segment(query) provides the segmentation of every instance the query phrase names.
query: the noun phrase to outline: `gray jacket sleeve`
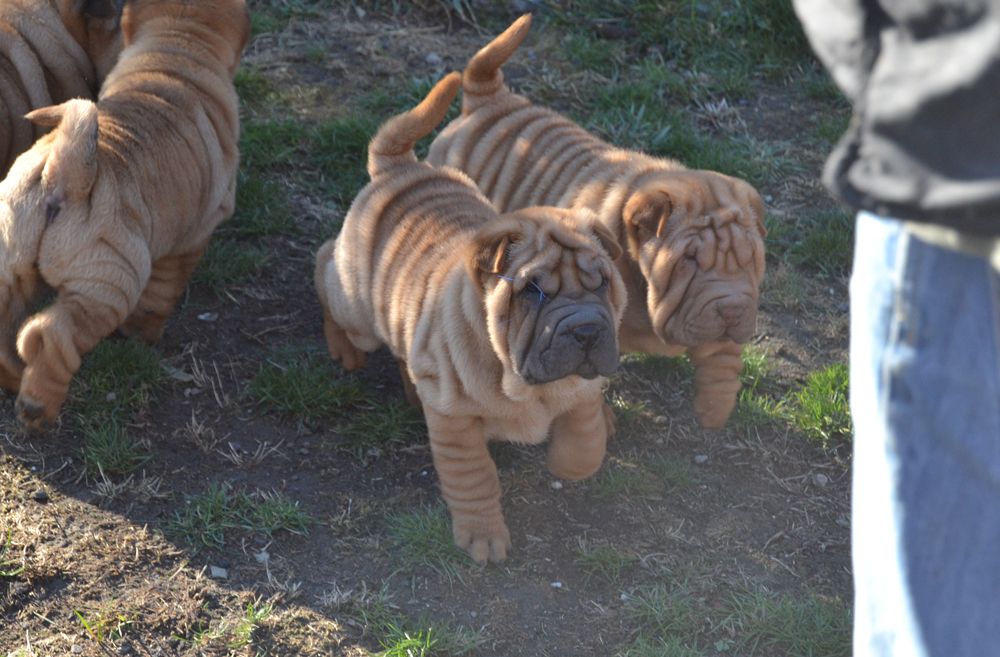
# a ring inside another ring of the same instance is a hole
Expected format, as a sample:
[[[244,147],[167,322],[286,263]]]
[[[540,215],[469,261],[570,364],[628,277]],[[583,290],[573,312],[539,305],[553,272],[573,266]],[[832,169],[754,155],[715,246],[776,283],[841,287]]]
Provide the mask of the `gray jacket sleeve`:
[[[824,176],[826,184],[848,205],[903,219],[940,224],[979,235],[1000,236],[1000,0],[794,0],[796,10],[816,53],[855,107],[851,126],[828,161]]]

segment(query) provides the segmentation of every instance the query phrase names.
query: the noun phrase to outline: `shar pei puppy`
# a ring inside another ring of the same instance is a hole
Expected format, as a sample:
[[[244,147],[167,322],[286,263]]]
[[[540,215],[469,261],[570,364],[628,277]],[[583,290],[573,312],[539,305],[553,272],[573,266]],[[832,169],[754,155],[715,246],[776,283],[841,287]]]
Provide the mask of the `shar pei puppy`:
[[[387,344],[422,404],[443,496],[451,513],[455,542],[478,562],[503,560],[511,543],[501,510],[498,473],[486,445],[491,438],[537,445],[551,435],[546,465],[558,478],[583,479],[597,470],[603,461],[609,428],[601,398],[606,378],[617,366],[616,332],[625,304],[625,289],[612,261],[621,253],[612,237],[588,212],[536,207],[500,216],[464,173],[417,162],[412,145],[440,123],[461,82],[456,72],[439,82],[417,107],[386,122],[370,143],[368,166],[371,182],[354,200],[339,236],[323,245],[317,255],[315,282],[324,312],[325,333],[331,355],[349,370],[363,365],[365,353]]]
[[[30,111],[78,97],[91,99],[97,94],[100,84],[115,61],[121,48],[119,21],[122,0],[1,0],[0,5],[0,174],[6,172],[16,157],[31,146],[44,130],[41,126],[35,126],[23,116]]]
[[[83,355],[116,329],[152,342],[160,337],[165,323],[216,226],[233,213],[238,152],[238,102],[232,79],[249,33],[249,19],[244,1],[130,0],[121,18],[125,48],[104,84],[97,102],[79,99],[30,112],[32,122],[54,128],[17,159],[0,187],[0,385],[19,392],[15,406],[20,420],[33,429],[56,417]],[[24,321],[29,309],[43,289],[55,290],[55,301]]]
[[[628,290],[629,301],[620,332],[621,350],[672,356],[687,352],[696,368],[694,410],[703,427],[722,427],[733,409],[740,385],[741,347],[755,330],[759,286],[764,273],[764,207],[757,190],[742,180],[711,171],[689,170],[678,162],[619,148],[604,142],[557,113],[535,105],[506,88],[500,69],[528,33],[531,16],[523,16],[470,60],[463,74],[463,114],[450,123],[433,142],[427,161],[454,167],[467,173],[501,212],[539,204],[594,211],[627,253],[617,264]]]

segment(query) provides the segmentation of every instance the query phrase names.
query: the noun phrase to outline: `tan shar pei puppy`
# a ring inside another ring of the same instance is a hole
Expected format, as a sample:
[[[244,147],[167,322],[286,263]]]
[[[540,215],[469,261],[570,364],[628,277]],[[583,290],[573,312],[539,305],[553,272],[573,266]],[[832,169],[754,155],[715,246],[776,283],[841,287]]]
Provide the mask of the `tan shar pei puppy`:
[[[467,173],[502,212],[538,204],[595,211],[628,255],[617,262],[627,287],[629,302],[620,332],[621,350],[673,356],[687,351],[696,369],[695,411],[703,427],[722,427],[734,407],[740,385],[741,345],[754,333],[759,286],[764,273],[764,206],[758,193],[747,182],[714,172],[690,170],[678,162],[620,149],[600,140],[557,113],[531,104],[527,98],[513,93],[504,85],[500,66],[512,55],[530,28],[530,16],[523,16],[471,59],[463,75],[463,115],[451,122],[433,142],[427,161],[457,168]]]
[[[103,86],[98,102],[76,100],[31,112],[31,121],[55,128],[16,160],[0,189],[0,385],[19,392],[16,404],[19,419],[33,429],[56,417],[83,355],[117,328],[155,342],[216,226],[233,213],[238,151],[238,102],[232,79],[250,30],[245,0],[193,2],[186,0],[129,0],[121,19],[125,48]],[[51,305],[21,323],[43,286],[58,294]]]
[[[42,127],[33,125],[24,117],[29,111],[78,97],[93,99],[121,49],[119,24],[120,0],[0,0],[0,175],[6,172],[16,157],[31,146],[44,131]]]
[[[536,207],[500,216],[464,173],[417,162],[412,145],[440,123],[461,82],[457,72],[438,83],[421,105],[385,123],[370,144],[368,170],[373,181],[356,197],[339,236],[318,251],[315,282],[324,310],[325,331],[331,355],[349,369],[362,366],[366,353],[384,344],[395,354],[422,404],[430,436],[433,459],[452,518],[455,542],[478,562],[504,560],[511,540],[501,512],[499,475],[486,446],[492,438],[538,444],[551,432],[547,463],[551,472],[563,479],[584,479],[602,464],[609,427],[601,402],[605,379],[617,366],[616,330],[625,304],[625,289],[611,259],[621,254],[611,235],[586,212]]]

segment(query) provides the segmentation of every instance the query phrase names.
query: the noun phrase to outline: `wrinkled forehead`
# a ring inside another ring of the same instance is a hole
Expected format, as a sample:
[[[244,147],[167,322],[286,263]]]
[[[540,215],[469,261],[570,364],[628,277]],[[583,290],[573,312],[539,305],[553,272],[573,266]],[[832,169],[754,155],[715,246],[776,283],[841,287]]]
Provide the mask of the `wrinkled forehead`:
[[[528,221],[521,239],[511,244],[509,251],[508,271],[517,289],[528,281],[533,281],[548,294],[594,288],[608,275],[612,264],[610,258],[602,251],[586,228],[575,225],[572,216],[561,214],[544,221]]]
[[[755,189],[745,181],[712,171],[676,172],[668,176],[651,177],[643,187],[645,191],[665,193],[671,200],[671,217],[681,220],[672,223],[668,230],[699,230],[707,228],[721,229],[729,224],[737,224],[748,230],[756,230],[757,223],[762,220],[763,205]]]

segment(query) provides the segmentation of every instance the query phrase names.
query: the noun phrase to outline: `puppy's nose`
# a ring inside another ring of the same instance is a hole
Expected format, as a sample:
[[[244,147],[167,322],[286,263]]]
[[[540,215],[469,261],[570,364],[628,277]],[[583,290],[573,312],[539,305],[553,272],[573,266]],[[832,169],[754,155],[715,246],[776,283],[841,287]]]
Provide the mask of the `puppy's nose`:
[[[716,309],[723,322],[728,326],[732,326],[737,324],[742,320],[747,308],[746,304],[739,302],[722,302],[717,305]]]
[[[573,336],[576,340],[584,349],[589,351],[599,339],[603,331],[603,327],[596,323],[585,323],[572,327],[571,331]]]

